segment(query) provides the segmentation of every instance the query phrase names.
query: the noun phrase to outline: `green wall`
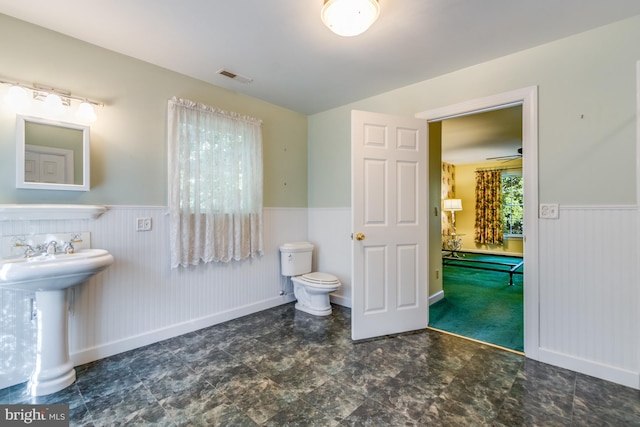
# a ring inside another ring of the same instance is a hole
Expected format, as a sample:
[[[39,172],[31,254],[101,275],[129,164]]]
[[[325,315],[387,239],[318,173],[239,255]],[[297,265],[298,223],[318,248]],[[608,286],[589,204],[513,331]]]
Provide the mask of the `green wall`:
[[[636,63],[640,58],[640,15],[620,22],[418,83],[334,109],[309,116],[309,207],[350,207],[350,110],[354,109],[408,116],[436,108],[532,86],[539,87],[539,197],[541,202],[556,203],[568,205],[636,204]],[[332,170],[331,176],[326,175],[326,170]]]
[[[174,96],[191,99],[220,109],[258,118],[263,120],[264,183],[264,206],[269,207],[307,207],[307,119],[305,115],[200,81],[0,14],[0,79],[31,84],[35,83],[70,91],[74,94],[105,102],[106,107],[97,109],[98,120],[91,125],[91,192],[82,192],[15,189],[15,115],[0,101],[0,203],[79,203],[117,205],[167,205],[166,109],[168,100]],[[8,89],[8,85],[0,85],[0,100]],[[60,121],[73,121],[63,116]]]

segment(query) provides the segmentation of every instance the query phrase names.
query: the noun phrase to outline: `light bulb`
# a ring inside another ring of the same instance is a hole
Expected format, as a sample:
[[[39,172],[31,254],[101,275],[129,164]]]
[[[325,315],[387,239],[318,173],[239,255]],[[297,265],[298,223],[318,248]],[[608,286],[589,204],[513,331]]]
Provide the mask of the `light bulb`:
[[[22,87],[17,85],[10,86],[10,88],[5,97],[5,104],[16,112],[20,112],[28,107],[30,103],[30,100],[26,89]]]
[[[92,105],[86,101],[82,101],[78,107],[78,112],[77,110],[76,117],[80,120],[86,122],[94,122],[97,118],[95,111]]]
[[[52,115],[60,115],[64,113],[64,109],[61,97],[53,93],[49,93],[46,97],[44,101],[46,111]]]

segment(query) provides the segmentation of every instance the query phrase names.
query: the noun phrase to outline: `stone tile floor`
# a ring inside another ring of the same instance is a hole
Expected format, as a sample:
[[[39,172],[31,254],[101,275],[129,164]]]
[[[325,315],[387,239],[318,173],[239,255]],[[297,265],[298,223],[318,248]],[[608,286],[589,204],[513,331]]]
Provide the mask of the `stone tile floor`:
[[[61,392],[36,398],[25,396],[25,383],[0,390],[0,403],[64,403],[70,406],[71,425],[100,426],[136,425],[173,426],[456,426],[640,426],[640,391],[527,359],[519,355],[431,330],[355,343],[350,340],[350,310],[335,305],[331,317],[319,318],[295,310],[292,303],[77,367],[77,382]]]

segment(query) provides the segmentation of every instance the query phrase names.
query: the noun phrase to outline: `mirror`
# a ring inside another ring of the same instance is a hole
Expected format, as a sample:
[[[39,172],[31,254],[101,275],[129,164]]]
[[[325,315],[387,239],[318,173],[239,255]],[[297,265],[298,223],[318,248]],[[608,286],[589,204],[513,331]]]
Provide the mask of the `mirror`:
[[[38,189],[80,191],[88,191],[90,187],[89,177],[90,161],[90,147],[89,126],[55,121],[39,118],[23,116],[17,116],[16,132],[17,140],[16,187],[24,189]]]

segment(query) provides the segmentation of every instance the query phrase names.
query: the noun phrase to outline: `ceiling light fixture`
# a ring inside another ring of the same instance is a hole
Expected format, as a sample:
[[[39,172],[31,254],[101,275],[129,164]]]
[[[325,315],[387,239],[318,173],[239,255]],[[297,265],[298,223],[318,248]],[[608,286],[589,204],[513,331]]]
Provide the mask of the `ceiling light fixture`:
[[[321,18],[323,23],[336,34],[347,37],[359,35],[367,30],[378,18],[380,11],[378,0],[325,0],[324,5],[321,11]]]

